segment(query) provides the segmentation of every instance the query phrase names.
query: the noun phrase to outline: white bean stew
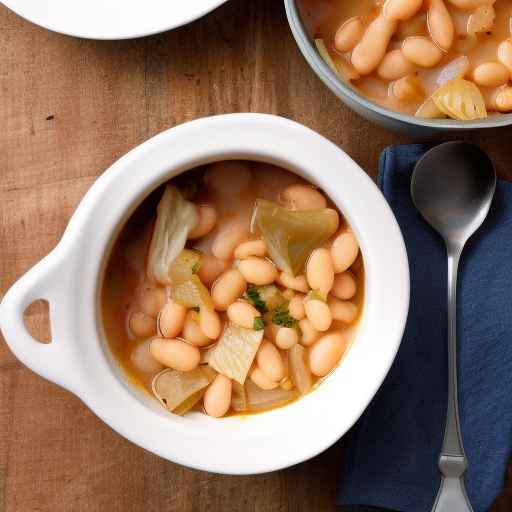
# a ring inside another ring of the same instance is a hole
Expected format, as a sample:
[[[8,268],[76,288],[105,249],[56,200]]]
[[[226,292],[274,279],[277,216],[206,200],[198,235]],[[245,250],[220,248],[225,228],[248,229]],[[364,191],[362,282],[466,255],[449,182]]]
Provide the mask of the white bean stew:
[[[512,86],[511,82],[512,62],[512,1],[505,0],[298,0],[301,15],[322,56],[338,76],[364,96],[376,103],[395,111],[423,118],[450,118],[462,121],[484,118],[491,114],[512,112]]]
[[[102,293],[102,310],[105,332],[112,352],[131,380],[153,394],[171,413],[182,414],[198,408],[211,417],[258,412],[285,405],[309,392],[338,365],[354,337],[363,302],[364,270],[357,240],[339,212],[325,194],[292,173],[267,164],[241,161],[223,161],[190,171],[162,186],[147,198],[128,221],[115,244],[106,269]]]

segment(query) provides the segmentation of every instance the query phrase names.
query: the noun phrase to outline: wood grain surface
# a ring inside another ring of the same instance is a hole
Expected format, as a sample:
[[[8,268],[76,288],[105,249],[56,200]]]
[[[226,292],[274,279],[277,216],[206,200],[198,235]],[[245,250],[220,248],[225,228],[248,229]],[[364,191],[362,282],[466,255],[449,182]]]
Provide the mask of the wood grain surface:
[[[270,112],[292,118],[321,133],[347,151],[373,178],[376,174],[378,154],[387,145],[411,140],[367,123],[342,105],[318,80],[299,54],[288,27],[282,2],[275,0],[232,0],[206,18],[172,32],[138,40],[119,42],[94,42],[54,34],[21,19],[2,6],[0,12],[0,294],[57,244],[74,209],[95,178],[124,153],[162,130],[197,117],[232,112]],[[226,477],[185,469],[137,448],[108,428],[73,395],[38,377],[16,360],[4,343],[0,341],[0,511],[88,511],[285,511],[330,511],[335,509],[335,478],[344,447],[341,442],[317,458],[284,471],[253,477]],[[501,177],[512,178],[511,129],[467,134],[491,154]],[[502,512],[512,509],[512,483],[492,510]],[[30,315],[36,334],[43,336],[44,314],[36,307]]]

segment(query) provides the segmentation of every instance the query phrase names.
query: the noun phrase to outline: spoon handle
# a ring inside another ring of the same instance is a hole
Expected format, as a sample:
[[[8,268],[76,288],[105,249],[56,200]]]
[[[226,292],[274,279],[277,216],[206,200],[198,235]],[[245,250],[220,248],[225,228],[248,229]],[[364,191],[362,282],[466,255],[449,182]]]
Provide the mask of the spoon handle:
[[[443,443],[439,459],[439,468],[443,476],[437,498],[432,510],[438,512],[473,512],[465,489],[463,475],[467,467],[467,460],[463,448],[458,409],[457,358],[456,313],[457,279],[458,266],[462,249],[447,247],[448,257],[448,400],[446,424]]]
[[[442,448],[441,456],[452,456],[465,458],[462,442],[459,419],[458,406],[457,355],[456,318],[457,281],[458,267],[460,256],[460,250],[455,251],[449,251],[448,256],[448,404],[447,411],[446,426]]]

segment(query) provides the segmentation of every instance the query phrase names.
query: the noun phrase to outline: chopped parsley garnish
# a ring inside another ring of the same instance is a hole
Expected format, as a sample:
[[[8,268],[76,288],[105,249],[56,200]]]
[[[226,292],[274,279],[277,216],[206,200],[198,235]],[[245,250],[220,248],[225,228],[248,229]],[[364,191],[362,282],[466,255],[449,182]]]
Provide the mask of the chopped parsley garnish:
[[[195,306],[190,308],[191,310],[196,312],[198,313],[200,312],[200,308],[199,306]]]
[[[265,326],[264,321],[262,317],[257,317],[254,319],[253,328],[255,330],[260,330],[264,329]]]
[[[267,312],[268,310],[266,303],[262,300],[257,288],[251,285],[246,292],[246,297],[251,303],[259,312],[263,314]]]
[[[287,305],[283,304],[274,310],[272,316],[272,323],[284,327],[295,327],[297,324],[297,320],[290,316]]]
[[[193,274],[197,274],[200,268],[200,261],[196,261],[192,267],[191,270]]]

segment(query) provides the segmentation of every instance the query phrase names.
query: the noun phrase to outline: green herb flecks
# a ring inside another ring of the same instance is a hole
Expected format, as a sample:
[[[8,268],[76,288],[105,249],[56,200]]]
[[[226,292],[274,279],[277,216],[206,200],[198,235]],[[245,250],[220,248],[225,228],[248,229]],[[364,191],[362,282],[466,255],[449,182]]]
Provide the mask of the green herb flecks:
[[[265,325],[264,321],[262,317],[257,317],[254,319],[253,328],[255,330],[263,330],[265,326]]]
[[[292,317],[289,312],[287,304],[283,304],[274,310],[272,317],[272,323],[279,326],[293,328],[297,326],[297,320]]]
[[[262,299],[258,290],[255,286],[250,286],[245,293],[246,297],[251,303],[259,312],[263,314],[268,311],[266,304]]]

